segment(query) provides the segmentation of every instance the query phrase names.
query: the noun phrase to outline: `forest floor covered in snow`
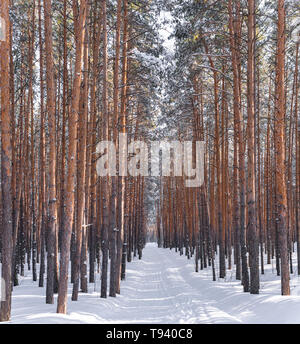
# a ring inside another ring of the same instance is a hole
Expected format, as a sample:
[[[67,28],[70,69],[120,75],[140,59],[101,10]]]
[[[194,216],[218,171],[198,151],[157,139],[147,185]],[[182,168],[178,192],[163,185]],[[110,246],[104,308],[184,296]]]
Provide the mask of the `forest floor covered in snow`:
[[[157,244],[147,244],[141,260],[136,259],[127,266],[127,276],[126,281],[122,281],[121,294],[114,298],[101,299],[99,295],[100,285],[100,277],[98,273],[96,284],[89,284],[89,294],[80,293],[78,302],[71,302],[72,285],[69,289],[68,315],[55,314],[56,305],[45,305],[45,288],[39,288],[37,282],[32,282],[30,271],[26,271],[26,275],[20,278],[20,286],[14,288],[12,304],[12,319],[10,323],[34,324],[41,323],[65,323],[69,324],[110,323],[158,324],[169,323],[189,324],[232,323],[300,323],[300,279],[295,272],[291,279],[291,296],[280,296],[280,277],[276,276],[275,263],[266,266],[265,275],[261,276],[261,289],[259,295],[252,295],[243,292],[240,282],[235,280],[234,271],[227,270],[227,278],[213,282],[211,268],[198,272],[194,272],[194,259],[188,260],[185,256],[181,256],[173,250],[157,248]]]

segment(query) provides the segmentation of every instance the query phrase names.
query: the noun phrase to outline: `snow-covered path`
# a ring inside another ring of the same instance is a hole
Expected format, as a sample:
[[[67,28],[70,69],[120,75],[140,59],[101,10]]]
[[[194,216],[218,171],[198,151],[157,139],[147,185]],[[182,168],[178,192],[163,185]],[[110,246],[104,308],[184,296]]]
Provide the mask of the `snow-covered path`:
[[[144,251],[142,260],[135,260],[127,266],[127,280],[122,282],[121,293],[116,298],[100,299],[99,294],[99,274],[96,285],[90,284],[88,294],[80,294],[78,302],[72,302],[70,298],[72,289],[70,284],[68,311],[68,315],[59,315],[55,313],[55,305],[45,305],[45,290],[31,281],[30,273],[21,279],[21,286],[14,288],[12,310],[12,323],[155,323],[159,324],[168,323],[300,323],[300,291],[298,277],[294,276],[291,282],[293,296],[285,297],[280,296],[280,278],[276,276],[271,266],[267,266],[267,272],[261,283],[261,295],[252,295],[243,293],[240,282],[234,280],[234,272],[228,270],[226,280],[211,282],[211,268],[198,273],[194,273],[194,261],[167,249],[158,249],[155,244],[148,244]]]

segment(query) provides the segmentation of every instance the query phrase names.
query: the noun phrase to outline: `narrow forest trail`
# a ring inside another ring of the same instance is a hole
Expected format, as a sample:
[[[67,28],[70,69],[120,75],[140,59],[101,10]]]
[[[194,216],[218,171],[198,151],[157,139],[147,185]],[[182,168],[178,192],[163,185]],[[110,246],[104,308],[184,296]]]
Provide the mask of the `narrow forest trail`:
[[[75,302],[70,301],[73,286],[69,285],[68,300],[68,315],[55,314],[56,305],[45,305],[44,300],[45,290],[31,281],[31,272],[27,271],[25,276],[20,281],[20,285],[14,289],[12,311],[12,323],[154,323],[158,324],[166,323],[268,323],[293,322],[300,323],[300,292],[295,286],[292,291],[293,295],[286,297],[279,296],[280,286],[280,279],[272,271],[272,266],[267,266],[267,271],[261,283],[261,295],[252,295],[243,293],[239,281],[234,281],[233,272],[227,271],[227,278],[215,282],[211,281],[211,268],[194,273],[194,259],[187,260],[185,256],[181,256],[173,250],[157,248],[157,244],[148,244],[143,252],[143,260],[134,259],[132,263],[128,264],[127,279],[122,282],[121,294],[115,298],[99,299],[100,276],[97,274],[97,284],[89,284],[89,294],[79,294],[79,301]],[[291,282],[292,286],[297,284],[296,275]]]

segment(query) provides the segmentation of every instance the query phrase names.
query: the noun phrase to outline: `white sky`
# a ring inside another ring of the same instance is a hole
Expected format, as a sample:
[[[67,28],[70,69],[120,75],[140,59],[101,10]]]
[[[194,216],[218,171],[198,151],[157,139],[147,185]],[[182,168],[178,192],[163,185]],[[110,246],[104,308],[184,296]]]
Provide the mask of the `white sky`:
[[[175,40],[174,38],[170,39],[168,39],[171,34],[173,33],[174,27],[172,23],[172,17],[171,13],[166,11],[162,11],[159,18],[159,23],[161,24],[161,28],[159,31],[159,33],[164,42],[163,46],[172,53],[175,49]],[[168,22],[163,24],[164,20],[167,20]]]

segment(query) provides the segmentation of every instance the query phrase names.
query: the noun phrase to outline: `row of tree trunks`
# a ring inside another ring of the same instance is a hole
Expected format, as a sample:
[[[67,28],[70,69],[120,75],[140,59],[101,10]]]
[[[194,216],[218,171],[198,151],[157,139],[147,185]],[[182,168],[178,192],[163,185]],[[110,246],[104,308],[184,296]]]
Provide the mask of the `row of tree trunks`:
[[[195,254],[195,271],[205,268],[206,256],[212,263],[216,252],[218,255],[218,272],[220,278],[225,278],[227,269],[232,269],[231,253],[233,248],[236,279],[241,280],[245,292],[259,294],[259,269],[263,275],[265,268],[265,252],[268,265],[273,258],[276,263],[276,273],[281,276],[282,295],[289,295],[289,274],[293,272],[292,256],[294,243],[298,243],[298,267],[300,262],[299,255],[299,135],[298,100],[298,43],[296,44],[295,65],[290,105],[290,117],[286,118],[285,47],[285,0],[277,0],[277,28],[276,81],[271,74],[269,80],[266,117],[261,112],[262,102],[260,52],[262,48],[256,46],[257,26],[256,20],[257,4],[255,0],[248,0],[247,43],[247,83],[242,77],[242,24],[240,0],[227,2],[231,69],[233,83],[232,104],[228,101],[227,82],[228,68],[224,60],[220,63],[217,56],[210,53],[211,48],[203,37],[199,38],[199,44],[203,50],[209,66],[205,66],[210,72],[208,79],[211,83],[214,101],[209,104],[214,107],[214,122],[206,118],[206,127],[201,126],[203,115],[203,70],[194,63],[191,69],[191,83],[193,87],[191,102],[193,141],[200,141],[205,137],[207,142],[205,177],[204,189],[208,190],[208,197],[205,201],[209,210],[209,216],[203,211],[201,198],[195,196],[195,190],[184,188],[183,179],[163,180],[160,193],[160,199],[157,203],[157,234],[159,246],[174,248],[182,253],[184,246],[188,258]],[[233,127],[232,143],[228,140],[231,122]],[[207,220],[209,223],[209,235],[205,237]],[[229,115],[231,105],[233,112],[232,123]],[[209,239],[213,249],[211,254],[209,247]],[[172,216],[173,209],[177,209],[177,214]],[[247,122],[243,109],[247,110]],[[229,158],[229,149],[233,154]],[[246,89],[246,96],[241,92]],[[205,135],[198,134],[204,130]]]

